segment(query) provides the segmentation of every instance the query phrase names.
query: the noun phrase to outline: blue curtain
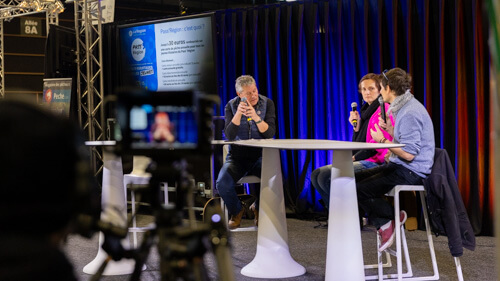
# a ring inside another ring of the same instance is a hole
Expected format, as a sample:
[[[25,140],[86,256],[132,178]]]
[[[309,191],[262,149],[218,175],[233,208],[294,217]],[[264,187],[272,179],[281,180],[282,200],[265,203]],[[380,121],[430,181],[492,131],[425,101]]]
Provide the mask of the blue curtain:
[[[491,159],[487,153],[490,143],[489,109],[486,105],[489,98],[487,28],[481,0],[326,0],[276,4],[243,9],[216,11],[217,42],[221,104],[217,114],[224,115],[224,105],[235,95],[234,82],[240,74],[254,75],[260,93],[275,101],[278,121],[276,139],[314,139],[351,140],[352,132],[348,119],[351,102],[363,103],[358,91],[358,81],[365,74],[371,72],[378,73],[398,65],[413,75],[413,93],[427,108],[433,119],[437,146],[447,149],[455,165],[460,190],[476,232],[488,233],[492,232],[492,200]],[[318,204],[319,195],[310,184],[309,175],[313,169],[331,163],[333,153],[326,151],[282,151],[281,156],[287,207],[299,214],[322,211],[322,206]]]

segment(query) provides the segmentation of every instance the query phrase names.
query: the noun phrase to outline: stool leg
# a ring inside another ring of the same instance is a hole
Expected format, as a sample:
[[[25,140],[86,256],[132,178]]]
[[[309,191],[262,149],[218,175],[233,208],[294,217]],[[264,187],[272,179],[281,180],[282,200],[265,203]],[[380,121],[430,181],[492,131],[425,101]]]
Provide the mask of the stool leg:
[[[401,246],[401,242],[400,209],[400,203],[399,196],[400,190],[396,186],[394,197],[395,219],[396,242],[396,257],[397,267],[398,281],[402,281],[402,265]]]
[[[463,277],[461,266],[460,259],[458,257],[454,257],[454,259],[456,267],[458,279],[459,281],[463,281],[464,280]]]
[[[380,237],[377,232],[377,254],[378,260],[378,280],[381,281],[383,280],[383,269],[382,256],[382,252],[378,251],[378,249],[380,246]],[[387,257],[390,262],[390,255],[387,255]],[[387,254],[387,252],[385,253]]]
[[[169,183],[165,182],[161,184],[163,185],[164,198],[164,205],[168,205],[169,200],[168,189],[168,184]]]
[[[435,280],[439,280],[439,274],[438,269],[433,242],[429,219],[427,211],[427,207],[425,199],[425,193],[424,191],[420,191],[421,204],[422,206],[425,224],[426,229],[426,233],[428,240],[429,244],[429,248],[432,262],[433,270],[434,273],[433,278],[437,278]]]
[[[400,229],[401,231],[402,242],[403,246],[403,250],[405,257],[405,261],[407,269],[407,273],[405,273],[404,272],[403,277],[411,277],[413,276],[411,263],[409,253],[408,246],[404,229],[404,225],[401,225]]]
[[[133,238],[133,245],[134,249],[137,248],[137,233],[135,230],[137,226],[136,225],[136,216],[135,197],[135,193],[132,189],[131,192],[131,201],[132,219],[132,224],[134,231],[132,232]]]
[[[404,229],[404,225],[401,224],[400,219],[400,199],[399,195],[401,190],[397,187],[396,188],[394,196],[395,218],[396,243],[397,270],[397,276],[398,280],[402,280],[404,276],[405,277],[409,277],[413,276],[411,263],[409,253],[406,237]],[[403,274],[402,265],[402,255],[401,251],[405,252],[404,253],[405,261],[407,272]]]
[[[224,216],[224,220],[223,220],[226,226],[227,228],[228,226],[228,222],[229,218],[228,215],[228,211],[226,207],[223,199],[221,198],[223,197],[219,197],[220,199],[221,208],[223,211]]]

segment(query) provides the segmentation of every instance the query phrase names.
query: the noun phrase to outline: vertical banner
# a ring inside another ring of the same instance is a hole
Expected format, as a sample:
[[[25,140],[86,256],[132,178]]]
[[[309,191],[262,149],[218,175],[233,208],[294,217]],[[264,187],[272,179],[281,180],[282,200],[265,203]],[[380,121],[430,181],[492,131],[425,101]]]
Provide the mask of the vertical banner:
[[[102,24],[114,22],[115,1],[116,0],[100,0],[101,14],[101,22]],[[96,14],[91,14],[92,25],[96,25],[98,23],[97,16]]]
[[[70,107],[72,84],[72,78],[54,78],[50,79],[43,79],[43,100],[42,105],[48,107],[52,111],[56,113],[69,118],[70,114]]]
[[[116,0],[101,0],[101,10],[103,21],[102,23],[109,23],[114,22],[115,1]]]

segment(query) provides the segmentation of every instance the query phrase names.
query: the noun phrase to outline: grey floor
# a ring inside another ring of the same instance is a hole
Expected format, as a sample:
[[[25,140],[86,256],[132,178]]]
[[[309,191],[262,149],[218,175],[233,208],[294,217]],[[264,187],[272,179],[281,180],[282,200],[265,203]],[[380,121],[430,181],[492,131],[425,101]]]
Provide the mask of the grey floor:
[[[315,228],[319,223],[315,221],[309,221],[287,218],[290,253],[295,260],[306,268],[306,273],[302,276],[273,280],[324,280],[325,274],[325,265],[327,229],[323,228]],[[498,263],[495,254],[494,237],[477,237],[477,246],[475,251],[465,250],[461,260],[464,280],[482,281],[487,280],[497,280],[495,265]],[[253,260],[256,250],[257,232],[232,232],[230,240],[232,247],[232,264],[235,280],[263,280],[244,276],[240,274],[240,269]],[[74,235],[69,237],[65,249],[75,268],[76,273],[80,280],[90,280],[92,276],[82,272],[83,267],[95,258],[98,248],[98,236],[96,235],[89,239]],[[413,268],[414,276],[420,276],[432,274],[432,269],[427,246],[425,231],[416,231],[406,231]],[[453,259],[449,252],[447,244],[447,237],[434,237],[434,241],[440,276],[440,280],[458,280]],[[364,259],[365,264],[376,262],[375,233],[371,230],[365,228],[362,232]],[[161,280],[159,271],[160,263],[156,247],[151,252],[146,263],[147,269],[141,273],[141,280]],[[217,268],[214,255],[208,252],[203,258],[209,275],[212,280],[221,280]],[[104,276],[99,280],[129,280],[131,275],[120,275],[118,276]],[[144,225],[152,221],[152,217],[145,215],[139,216],[139,222]],[[375,270],[366,270],[365,274],[376,274]],[[244,220],[244,225],[250,225],[252,220]],[[388,272],[394,272],[395,268],[390,268]]]

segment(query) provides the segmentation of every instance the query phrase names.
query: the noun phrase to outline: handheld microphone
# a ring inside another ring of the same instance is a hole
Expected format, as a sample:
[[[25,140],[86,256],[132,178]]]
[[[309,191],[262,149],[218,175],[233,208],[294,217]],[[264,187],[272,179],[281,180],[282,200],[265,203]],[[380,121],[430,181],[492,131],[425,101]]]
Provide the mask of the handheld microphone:
[[[378,99],[380,106],[381,113],[381,117],[384,121],[385,123],[386,121],[386,116],[385,107],[385,103],[382,96],[379,96]]]
[[[357,109],[357,103],[355,102],[353,102],[351,103],[352,111],[356,111]],[[356,128],[357,126],[358,119],[357,121],[357,119],[353,119],[352,122],[353,128]]]
[[[243,102],[248,106],[249,105],[246,97],[244,97],[240,100]],[[247,121],[251,121],[253,119],[251,117],[247,117]]]

